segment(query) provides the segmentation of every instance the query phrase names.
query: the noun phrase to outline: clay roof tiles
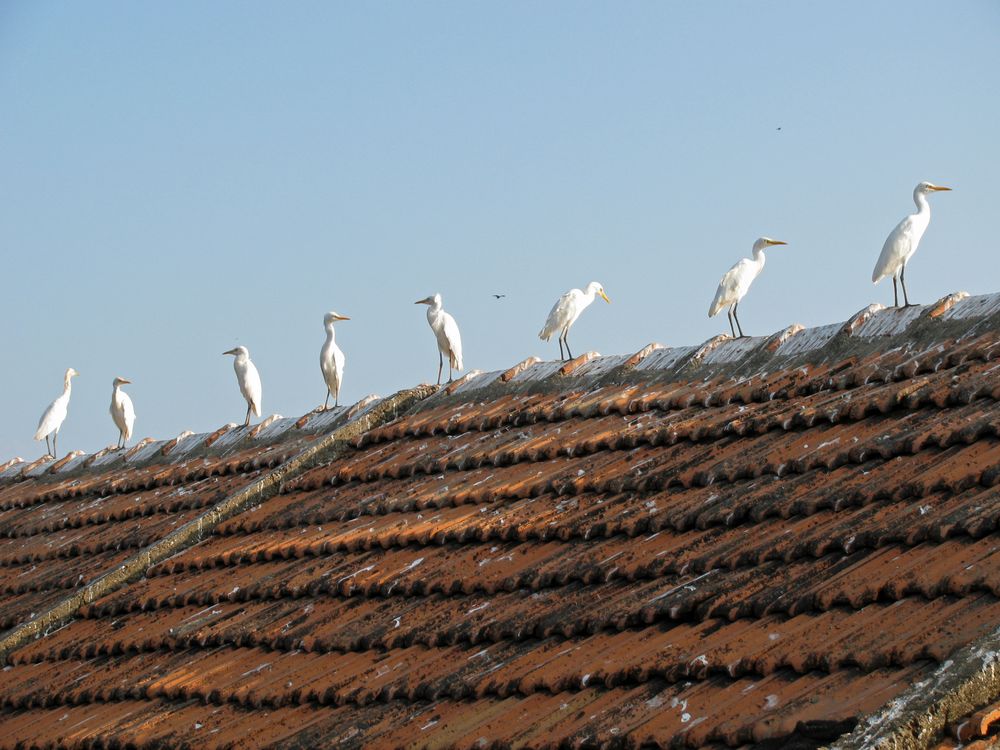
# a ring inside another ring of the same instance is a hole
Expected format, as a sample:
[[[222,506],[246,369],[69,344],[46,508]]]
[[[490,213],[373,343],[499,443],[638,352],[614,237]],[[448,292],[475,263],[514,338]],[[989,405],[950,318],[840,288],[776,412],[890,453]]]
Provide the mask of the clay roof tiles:
[[[0,588],[9,643],[0,691],[0,747],[190,746],[195,747],[493,746],[817,747],[892,728],[897,718],[887,707],[919,703],[918,686],[937,683],[998,630],[1000,603],[1000,296],[951,296],[927,308],[865,309],[846,323],[735,341],[720,337],[698,347],[649,346],[633,355],[585,355],[568,364],[527,360],[505,372],[475,374],[402,408],[388,399],[337,413],[271,421],[251,434],[238,428],[141,446],[122,456],[77,457],[59,467],[11,465],[0,479]],[[192,522],[205,521],[205,532],[141,567],[141,576],[98,588],[92,583]],[[19,638],[36,615],[83,585],[88,592],[51,631]],[[998,693],[965,712],[988,734]],[[225,514],[216,512],[236,494],[259,486],[260,497]],[[941,719],[933,743],[957,739]]]

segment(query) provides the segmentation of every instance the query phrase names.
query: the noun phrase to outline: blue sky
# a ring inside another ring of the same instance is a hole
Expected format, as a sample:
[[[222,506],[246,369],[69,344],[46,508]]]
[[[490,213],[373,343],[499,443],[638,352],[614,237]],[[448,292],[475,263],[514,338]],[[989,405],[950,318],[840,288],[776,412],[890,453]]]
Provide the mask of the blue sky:
[[[933,197],[932,224],[907,273],[912,300],[929,303],[953,291],[1000,292],[995,235],[1000,113],[1000,4],[993,0],[811,3],[789,2],[76,3],[7,1],[0,6],[0,240],[3,262],[0,458],[42,455],[32,436],[42,410],[59,392],[65,367],[80,370],[59,449],[98,450],[118,438],[107,411],[114,375],[133,379],[137,438],[210,430],[245,414],[226,348],[246,344],[263,377],[265,414],[301,415],[326,396],[318,365],[323,313],[332,308],[353,318],[337,327],[348,360],[342,401],[392,392],[434,378],[438,355],[418,299],[439,290],[462,328],[468,367],[489,370],[558,351],[535,337],[557,295],[594,279],[602,281],[614,304],[594,303],[570,334],[575,352],[632,353],[651,341],[686,346],[729,329],[725,319],[705,315],[720,276],[763,234],[784,239],[740,308],[745,332],[765,335],[795,322],[813,326],[844,319],[871,302],[891,302],[891,284],[872,287],[870,273],[887,233],[910,210],[912,186],[924,178],[956,189]]]

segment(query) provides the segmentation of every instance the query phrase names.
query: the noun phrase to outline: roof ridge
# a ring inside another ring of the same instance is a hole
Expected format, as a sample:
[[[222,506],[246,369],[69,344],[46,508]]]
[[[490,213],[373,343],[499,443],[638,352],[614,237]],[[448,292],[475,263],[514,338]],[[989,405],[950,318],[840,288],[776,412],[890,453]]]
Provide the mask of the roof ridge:
[[[654,342],[631,354],[602,355],[591,350],[569,361],[545,360],[532,356],[502,371],[471,370],[462,377],[438,389],[418,410],[452,397],[458,398],[506,387],[520,392],[572,382],[596,386],[619,378],[626,373],[631,377],[682,377],[691,381],[713,375],[741,379],[764,373],[776,360],[786,366],[808,362],[820,350],[840,359],[892,345],[912,342],[913,335],[929,334],[934,344],[950,336],[965,337],[1000,327],[1000,292],[976,296],[960,291],[946,295],[932,304],[890,309],[878,303],[870,304],[843,322],[808,328],[796,323],[768,336],[736,338],[721,333],[698,345],[672,347]],[[65,475],[92,467],[145,466],[164,455],[172,462],[189,459],[193,454],[229,450],[252,440],[262,445],[280,442],[293,430],[318,435],[373,408],[381,399],[371,394],[349,407],[311,411],[299,418],[272,415],[249,429],[231,422],[210,433],[181,432],[177,437],[159,440],[147,437],[128,450],[105,448],[91,454],[76,450],[57,460],[46,456],[26,463],[19,456],[0,463],[0,482],[56,474]]]

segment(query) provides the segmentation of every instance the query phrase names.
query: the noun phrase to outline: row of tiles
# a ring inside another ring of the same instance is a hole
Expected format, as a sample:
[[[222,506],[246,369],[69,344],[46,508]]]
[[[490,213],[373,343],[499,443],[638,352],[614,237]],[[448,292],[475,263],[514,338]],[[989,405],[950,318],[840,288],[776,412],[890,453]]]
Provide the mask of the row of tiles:
[[[0,716],[0,742],[32,746],[41,736],[66,747],[81,747],[100,737],[141,744],[175,738],[194,747],[321,746],[355,747],[375,743],[381,746],[474,747],[526,744],[539,747],[596,747],[612,742],[623,747],[701,747],[711,742],[734,746],[788,737],[812,724],[836,724],[838,732],[851,725],[858,714],[873,710],[925,675],[932,666],[921,662],[907,669],[862,673],[848,668],[831,674],[790,675],[780,672],[760,680],[715,678],[701,682],[672,684],[656,681],[621,689],[585,688],[577,692],[458,701],[394,701],[364,705],[269,705],[265,701],[247,700],[202,702],[196,698],[200,686],[211,694],[210,678],[236,668],[223,662],[201,667],[216,670],[206,674],[181,671],[159,675],[172,701],[162,699],[94,701],[97,693],[68,695],[63,706],[4,711]],[[251,667],[282,690],[309,692],[309,675],[275,672],[273,663],[264,662]],[[111,669],[110,664],[80,665],[78,671]],[[243,716],[242,727],[233,726],[232,714]],[[94,691],[113,692],[95,685]]]
[[[573,389],[552,392],[506,393],[486,403],[452,399],[439,403],[433,398],[415,414],[367,432],[357,440],[359,447],[409,436],[486,431],[505,426],[529,424],[540,421],[556,422],[577,417],[624,416],[650,411],[683,411],[695,408],[703,415],[732,406],[753,410],[770,405],[772,409],[761,413],[786,412],[778,423],[793,419],[806,425],[818,420],[856,420],[875,410],[884,413],[896,408],[959,405],[983,397],[1000,398],[996,374],[1000,343],[996,343],[985,361],[963,362],[952,367],[939,367],[939,362],[927,362],[919,373],[898,377],[873,377],[870,365],[844,365],[832,368],[780,370],[766,375],[737,380],[721,379],[705,382],[635,382],[603,386],[588,390]],[[831,379],[830,372],[838,372],[847,382]]]
[[[992,537],[1000,517],[1000,492],[992,489],[925,497],[919,505],[907,501],[823,511],[793,519],[769,518],[753,525],[719,526],[678,532],[668,528],[633,538],[624,534],[587,538],[579,537],[501,541],[490,537],[489,530],[504,520],[484,518],[487,514],[468,506],[432,514],[402,514],[366,524],[348,523],[340,531],[321,526],[216,536],[150,569],[149,575],[251,565],[272,561],[301,560],[304,566],[321,565],[328,581],[344,581],[338,588],[344,594],[449,590],[459,577],[464,591],[495,591],[511,586],[538,589],[571,581],[644,580],[669,576],[758,567],[772,560],[791,564],[891,546],[905,553],[918,546],[930,548],[948,539],[989,550],[1000,541]],[[555,497],[529,501],[531,510],[559,512]],[[423,543],[407,532],[412,521],[417,535],[433,536]],[[623,502],[607,501],[613,506],[628,506],[627,498]],[[446,541],[452,534],[463,541],[457,544]]]
[[[727,435],[705,440],[682,439],[652,414],[627,420],[619,417],[539,424],[484,433],[402,439],[361,451],[348,458],[310,473],[301,486],[315,486],[317,475],[333,485],[354,481],[373,482],[410,476],[539,462],[562,456],[581,456],[646,446],[662,449],[655,453],[664,466],[662,472],[644,471],[646,482],[637,489],[704,484],[749,476],[805,471],[913,453],[929,448],[944,448],[1000,436],[1000,403],[990,400],[952,409],[911,411],[895,416],[872,417],[860,422],[819,426],[803,430],[772,430],[750,439]]]
[[[198,674],[227,701],[250,690],[277,689],[273,675],[259,675],[254,665],[287,663],[287,670],[310,675],[310,693],[281,691],[266,701],[277,706],[292,700],[363,705],[372,701],[461,699],[575,691],[591,686],[614,688],[660,679],[673,683],[700,681],[719,675],[735,678],[764,678],[782,670],[802,675],[855,667],[864,672],[907,667],[921,660],[944,661],[953,651],[992,629],[1000,610],[998,598],[985,594],[966,598],[946,597],[928,601],[913,596],[891,604],[876,603],[857,610],[844,607],[789,617],[778,613],[733,621],[716,618],[693,622],[665,622],[637,629],[601,630],[589,635],[518,637],[475,643],[465,641],[432,645],[415,640],[426,635],[415,631],[413,603],[397,603],[397,613],[382,638],[367,638],[379,647],[355,650],[334,648],[335,627],[354,616],[351,603],[328,599],[223,604],[128,613],[106,618],[84,617],[12,654],[9,683],[0,699],[15,708],[42,702],[65,691],[83,690],[107,700],[131,696],[177,697],[147,686],[167,674]],[[492,607],[493,620],[503,617],[489,600],[465,610],[464,617]],[[90,664],[86,674],[73,665]]]
[[[384,555],[381,562],[392,562],[392,569],[375,570],[378,559],[288,560],[149,577],[83,608],[89,615],[113,617],[133,611],[198,605],[207,609],[231,602],[277,602],[303,599],[308,603],[332,599],[342,605],[335,630],[297,631],[304,643],[323,642],[323,648],[364,649],[415,639],[419,643],[491,642],[520,637],[566,636],[639,627],[655,622],[755,618],[770,614],[820,613],[843,605],[858,609],[875,602],[893,602],[915,596],[930,600],[946,596],[970,597],[983,593],[1000,595],[1000,551],[994,538],[976,541],[954,540],[906,549],[895,546],[786,563],[776,559],[751,567],[630,579],[615,575],[605,582],[602,574],[563,570],[561,575],[537,576],[538,556],[529,548],[514,558],[488,546],[476,550],[480,558],[467,557],[475,566],[509,562],[533,573],[467,581],[462,569],[446,568],[441,579],[414,577],[407,586],[399,579],[418,568],[442,570],[439,559],[416,552]]]

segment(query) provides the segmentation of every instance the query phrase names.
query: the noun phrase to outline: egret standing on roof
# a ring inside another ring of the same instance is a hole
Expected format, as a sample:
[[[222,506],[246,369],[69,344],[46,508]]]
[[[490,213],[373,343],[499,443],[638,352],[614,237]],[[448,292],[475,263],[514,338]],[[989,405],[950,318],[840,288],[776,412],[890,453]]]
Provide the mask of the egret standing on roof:
[[[913,199],[918,209],[916,213],[908,215],[895,227],[886,240],[872,274],[873,284],[888,276],[892,276],[894,291],[894,306],[898,307],[897,277],[902,287],[904,296],[904,306],[909,307],[904,275],[906,264],[916,251],[922,237],[928,226],[930,218],[930,207],[926,196],[931,192],[952,190],[951,188],[939,186],[925,181],[918,184],[913,191]]]
[[[251,409],[257,417],[261,417],[261,409],[262,387],[261,380],[257,369],[250,359],[248,349],[244,346],[239,346],[222,353],[226,355],[235,355],[234,368],[241,392],[248,404],[244,426],[248,426],[250,422]]]
[[[728,315],[733,338],[736,338],[736,331],[739,330],[739,338],[744,337],[737,315],[737,305],[746,294],[751,284],[761,272],[765,264],[764,249],[770,246],[786,245],[786,242],[761,236],[753,245],[753,258],[745,258],[736,263],[722,278],[709,310],[709,317],[714,317],[724,306],[729,306]],[[735,318],[735,328],[732,324]]]
[[[593,281],[587,285],[586,290],[572,289],[560,296],[552,308],[544,325],[538,335],[544,341],[548,341],[554,333],[559,333],[560,359],[564,359],[563,350],[563,343],[565,343],[567,357],[572,360],[572,356],[568,343],[568,331],[580,315],[595,299],[598,295],[610,304],[610,300],[607,296],[601,283]]]
[[[440,386],[443,364],[443,357],[447,356],[449,360],[449,383],[453,379],[452,369],[462,371],[463,365],[461,336],[455,319],[442,308],[442,297],[438,292],[431,296],[417,301],[413,304],[425,304],[429,306],[427,313],[427,320],[437,340],[439,351],[439,369],[437,382]]]
[[[36,440],[46,439],[47,454],[55,459],[57,447],[56,443],[59,430],[66,417],[71,393],[71,379],[79,374],[71,367],[66,370],[64,377],[64,388],[62,394],[55,399],[46,409],[40,419],[34,438]],[[49,434],[52,434],[52,447],[49,447]]]
[[[328,406],[328,401],[331,394],[335,396],[335,408],[339,403],[339,392],[342,382],[345,360],[345,356],[335,342],[334,323],[341,320],[350,320],[350,318],[331,311],[324,316],[324,324],[327,336],[320,353],[320,366],[328,391],[324,407],[325,411]]]
[[[115,424],[118,428],[120,433],[117,449],[123,448],[132,435],[135,418],[135,413],[132,401],[128,395],[121,389],[122,385],[132,383],[123,377],[116,377],[113,381],[113,392],[109,411]]]

